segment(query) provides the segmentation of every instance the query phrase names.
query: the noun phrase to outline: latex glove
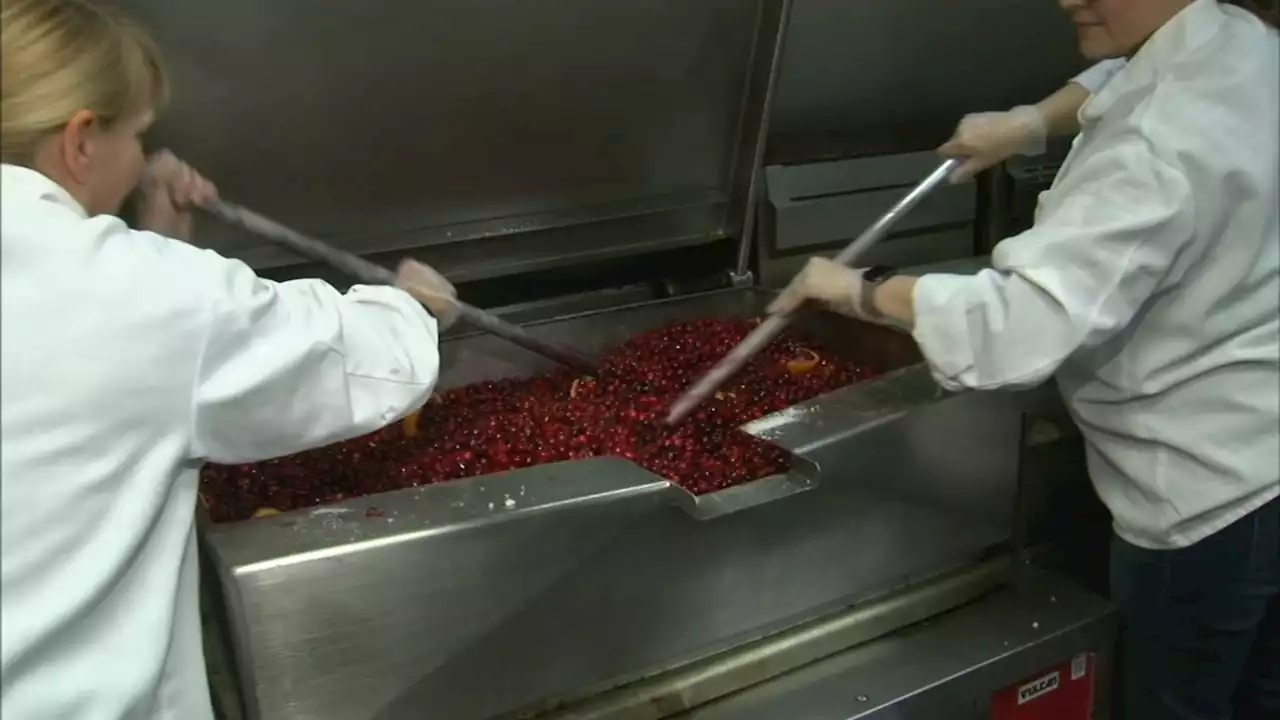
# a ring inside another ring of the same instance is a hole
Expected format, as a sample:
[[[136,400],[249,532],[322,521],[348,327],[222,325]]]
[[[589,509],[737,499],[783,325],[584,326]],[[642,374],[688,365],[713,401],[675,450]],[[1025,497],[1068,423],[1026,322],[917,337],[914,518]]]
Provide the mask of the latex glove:
[[[441,331],[445,330],[457,320],[459,309],[454,286],[438,272],[428,265],[409,259],[404,259],[397,268],[396,285],[422,303],[436,319]]]
[[[193,221],[191,211],[193,207],[218,198],[218,191],[216,186],[165,149],[153,156],[144,172],[141,184],[142,193],[138,220],[141,228],[169,237],[185,241],[191,240]]]
[[[1047,140],[1047,126],[1039,111],[1034,106],[1020,106],[1006,112],[990,112],[967,115],[959,123],[952,137],[937,150],[942,156],[968,158],[952,177],[952,181],[962,181],[1015,155],[1036,156],[1045,153]]]
[[[858,319],[873,320],[878,313],[870,305],[869,288],[863,279],[864,269],[851,269],[826,258],[816,257],[810,259],[804,268],[768,307],[768,313],[783,313],[793,311],[806,301],[818,302],[840,314]]]

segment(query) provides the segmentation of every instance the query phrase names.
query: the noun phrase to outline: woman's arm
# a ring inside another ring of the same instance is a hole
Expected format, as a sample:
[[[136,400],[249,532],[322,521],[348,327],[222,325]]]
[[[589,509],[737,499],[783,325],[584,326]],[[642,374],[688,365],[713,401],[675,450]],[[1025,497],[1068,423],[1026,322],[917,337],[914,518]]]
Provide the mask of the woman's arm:
[[[1054,137],[1076,135],[1080,129],[1078,116],[1080,110],[1091,95],[1089,90],[1073,81],[1039,102],[1034,107],[1044,123],[1047,137]]]
[[[1080,131],[1079,112],[1085,102],[1125,66],[1126,60],[1122,58],[1100,61],[1075,77],[1063,87],[1035,105],[1036,109],[1044,121],[1048,136],[1053,137],[1075,135]]]
[[[193,457],[222,462],[247,462],[289,454],[373,431],[422,406],[431,393],[439,374],[438,327],[436,319],[406,292],[390,287],[356,287],[344,295],[319,279],[276,283],[258,277],[247,265],[185,246],[169,250],[181,254],[182,269],[192,276],[192,292],[207,294],[204,341],[193,381],[192,416]],[[451,295],[451,287],[426,289]]]
[[[1008,111],[971,114],[962,119],[951,138],[937,150],[945,156],[966,158],[966,162],[956,174],[956,180],[965,179],[1019,154],[1033,156],[1043,154],[1049,137],[1074,135],[1080,131],[1078,115],[1085,102],[1123,66],[1124,59],[1102,61],[1077,76],[1070,82],[1033,106],[1021,106]]]
[[[1115,141],[1109,149],[1083,160],[1058,190],[1062,199],[1049,205],[1035,228],[1001,243],[993,255],[993,267],[972,276],[933,274],[920,277],[894,277],[870,288],[862,279],[862,271],[845,269],[827,260],[813,260],[776,303],[778,309],[792,308],[807,298],[823,301],[841,313],[911,331],[940,384],[951,389],[985,389],[1036,385],[1054,373],[1064,360],[1080,348],[1100,343],[1125,327],[1168,275],[1175,259],[1191,241],[1194,233],[1189,185],[1180,172],[1154,155],[1145,139],[1135,134]]]

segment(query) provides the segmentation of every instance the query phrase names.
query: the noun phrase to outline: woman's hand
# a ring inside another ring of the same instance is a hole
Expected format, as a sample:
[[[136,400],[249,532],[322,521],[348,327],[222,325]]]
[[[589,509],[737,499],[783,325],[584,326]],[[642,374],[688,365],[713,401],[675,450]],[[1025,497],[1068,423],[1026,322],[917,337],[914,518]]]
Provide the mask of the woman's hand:
[[[144,174],[141,185],[142,193],[138,220],[141,228],[169,237],[185,241],[191,240],[193,222],[191,212],[193,207],[218,198],[217,188],[188,165],[166,150],[158,153],[152,157]]]
[[[435,318],[441,331],[451,326],[458,316],[458,306],[455,289],[450,282],[428,265],[413,260],[405,259],[400,264],[397,271],[397,286],[425,305]]]
[[[1044,153],[1047,139],[1047,126],[1039,110],[1031,106],[1021,106],[1005,112],[990,112],[967,115],[959,123],[951,139],[939,148],[938,152],[944,156],[966,158],[965,162],[953,176],[953,181],[964,180],[1017,154],[1034,156]]]
[[[880,282],[866,279],[867,268],[851,269],[826,258],[816,257],[810,259],[804,269],[768,308],[769,313],[791,312],[807,301],[815,301],[842,315],[908,332],[914,325],[914,305],[913,296],[916,278],[905,275],[896,275]]]
[[[848,268],[827,258],[815,257],[809,260],[805,267],[788,286],[768,307],[768,313],[784,313],[793,311],[806,301],[816,301],[843,315],[865,320],[862,305],[864,287],[863,274],[865,270]]]

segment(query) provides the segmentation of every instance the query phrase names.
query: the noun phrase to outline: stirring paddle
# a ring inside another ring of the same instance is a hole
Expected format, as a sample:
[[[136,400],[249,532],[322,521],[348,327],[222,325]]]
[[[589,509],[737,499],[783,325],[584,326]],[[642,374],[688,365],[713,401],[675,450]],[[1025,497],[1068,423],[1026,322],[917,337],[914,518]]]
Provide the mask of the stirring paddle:
[[[683,420],[699,405],[773,340],[790,323],[792,311],[771,314],[744,339],[695,383],[670,407],[666,422],[673,425]],[[961,163],[960,159],[947,159],[873,224],[847,246],[834,258],[835,262],[848,266],[868,249],[885,237],[893,226],[954,173]]]
[[[220,199],[201,205],[202,209],[228,223],[243,228],[312,259],[323,262],[365,283],[395,286],[396,276],[391,270],[317,240],[308,237],[244,207]],[[537,354],[584,373],[596,375],[600,368],[595,361],[573,349],[537,338],[524,329],[476,307],[455,300],[459,316],[466,319],[481,329]]]

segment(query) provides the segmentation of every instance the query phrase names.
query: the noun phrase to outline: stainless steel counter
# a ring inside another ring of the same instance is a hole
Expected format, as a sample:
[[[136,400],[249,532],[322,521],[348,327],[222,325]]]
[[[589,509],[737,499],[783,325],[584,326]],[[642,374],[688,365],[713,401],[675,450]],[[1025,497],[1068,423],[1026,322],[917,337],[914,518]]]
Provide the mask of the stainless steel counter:
[[[843,389],[756,423],[747,429],[796,453],[792,472],[698,498],[625,460],[604,458],[545,466],[380,495],[243,523],[205,527],[203,536],[226,609],[226,625],[250,717],[279,720],[418,719],[426,701],[446,720],[481,720],[516,711],[540,711],[724,651],[848,605],[978,562],[1011,538],[1020,416],[1016,397],[997,394],[947,395],[933,385],[903,336],[827,316],[812,316],[796,326],[834,341],[833,349],[897,372]],[[755,315],[770,295],[752,290],[732,290],[527,324],[531,332],[604,347],[643,329],[683,318]],[[450,339],[441,347],[448,385],[528,371],[528,361],[484,335]],[[371,504],[382,510],[379,517],[364,516]]]
[[[1048,572],[1027,572],[1020,587],[1008,587],[971,604],[859,646],[786,675],[680,715],[671,720],[953,720],[989,720],[991,695],[997,690],[1035,680],[1054,667],[1085,654],[1093,654],[1095,720],[1109,719],[1111,664],[1118,619],[1111,604]]]
[[[1002,583],[1008,573],[1007,558],[998,558],[980,566],[844,610],[682,668],[537,716],[537,720],[940,720],[989,720],[992,694],[999,689],[1034,681],[1058,665],[1090,656],[1094,720],[1110,718],[1112,664],[1118,621],[1112,605],[1060,576],[1038,568],[1024,568],[1015,587]],[[214,686],[227,687],[226,659],[214,654],[209,657]],[[235,708],[219,707],[218,720],[240,720],[244,716]],[[422,700],[418,717],[438,717],[429,698]]]
[[[901,588],[921,588],[943,573],[973,567],[1010,541],[1020,415],[1017,398],[996,394],[948,395],[932,384],[909,340],[878,329],[819,318],[810,329],[888,374],[763,420],[751,429],[794,453],[788,473],[698,498],[628,462],[606,458],[536,468],[385,494],[243,523],[200,528],[210,607],[249,720],[487,720],[505,713],[544,711],[689,664]],[[919,24],[903,13],[931,11],[924,3],[801,4],[790,0],[695,0],[603,4],[597,0],[430,0],[423,3],[235,0],[215,5],[131,0],[124,3],[169,52],[178,93],[156,137],[218,180],[224,194],[356,253],[415,254],[460,282],[522,277],[551,269],[586,273],[599,262],[737,241],[724,270],[737,288],[760,280],[748,272],[769,120],[793,7],[826,30],[788,55],[786,75],[832,63],[810,52],[821,45],[880,57],[882,48],[846,42],[839,27],[862,27],[903,54],[898,69],[920,70]],[[636,331],[689,317],[758,315],[766,294],[737,289],[642,305],[521,313],[531,331],[590,350],[615,344]],[[529,354],[493,338],[463,335],[442,345],[444,386],[542,370]],[[220,227],[201,227],[201,242],[265,268],[297,267],[297,258]],[[938,118],[971,90],[943,82],[918,110]],[[794,99],[809,107],[835,106],[791,88],[782,115],[796,119]],[[844,63],[844,70],[882,85],[889,76]],[[825,131],[825,123],[805,119],[788,131]]]

